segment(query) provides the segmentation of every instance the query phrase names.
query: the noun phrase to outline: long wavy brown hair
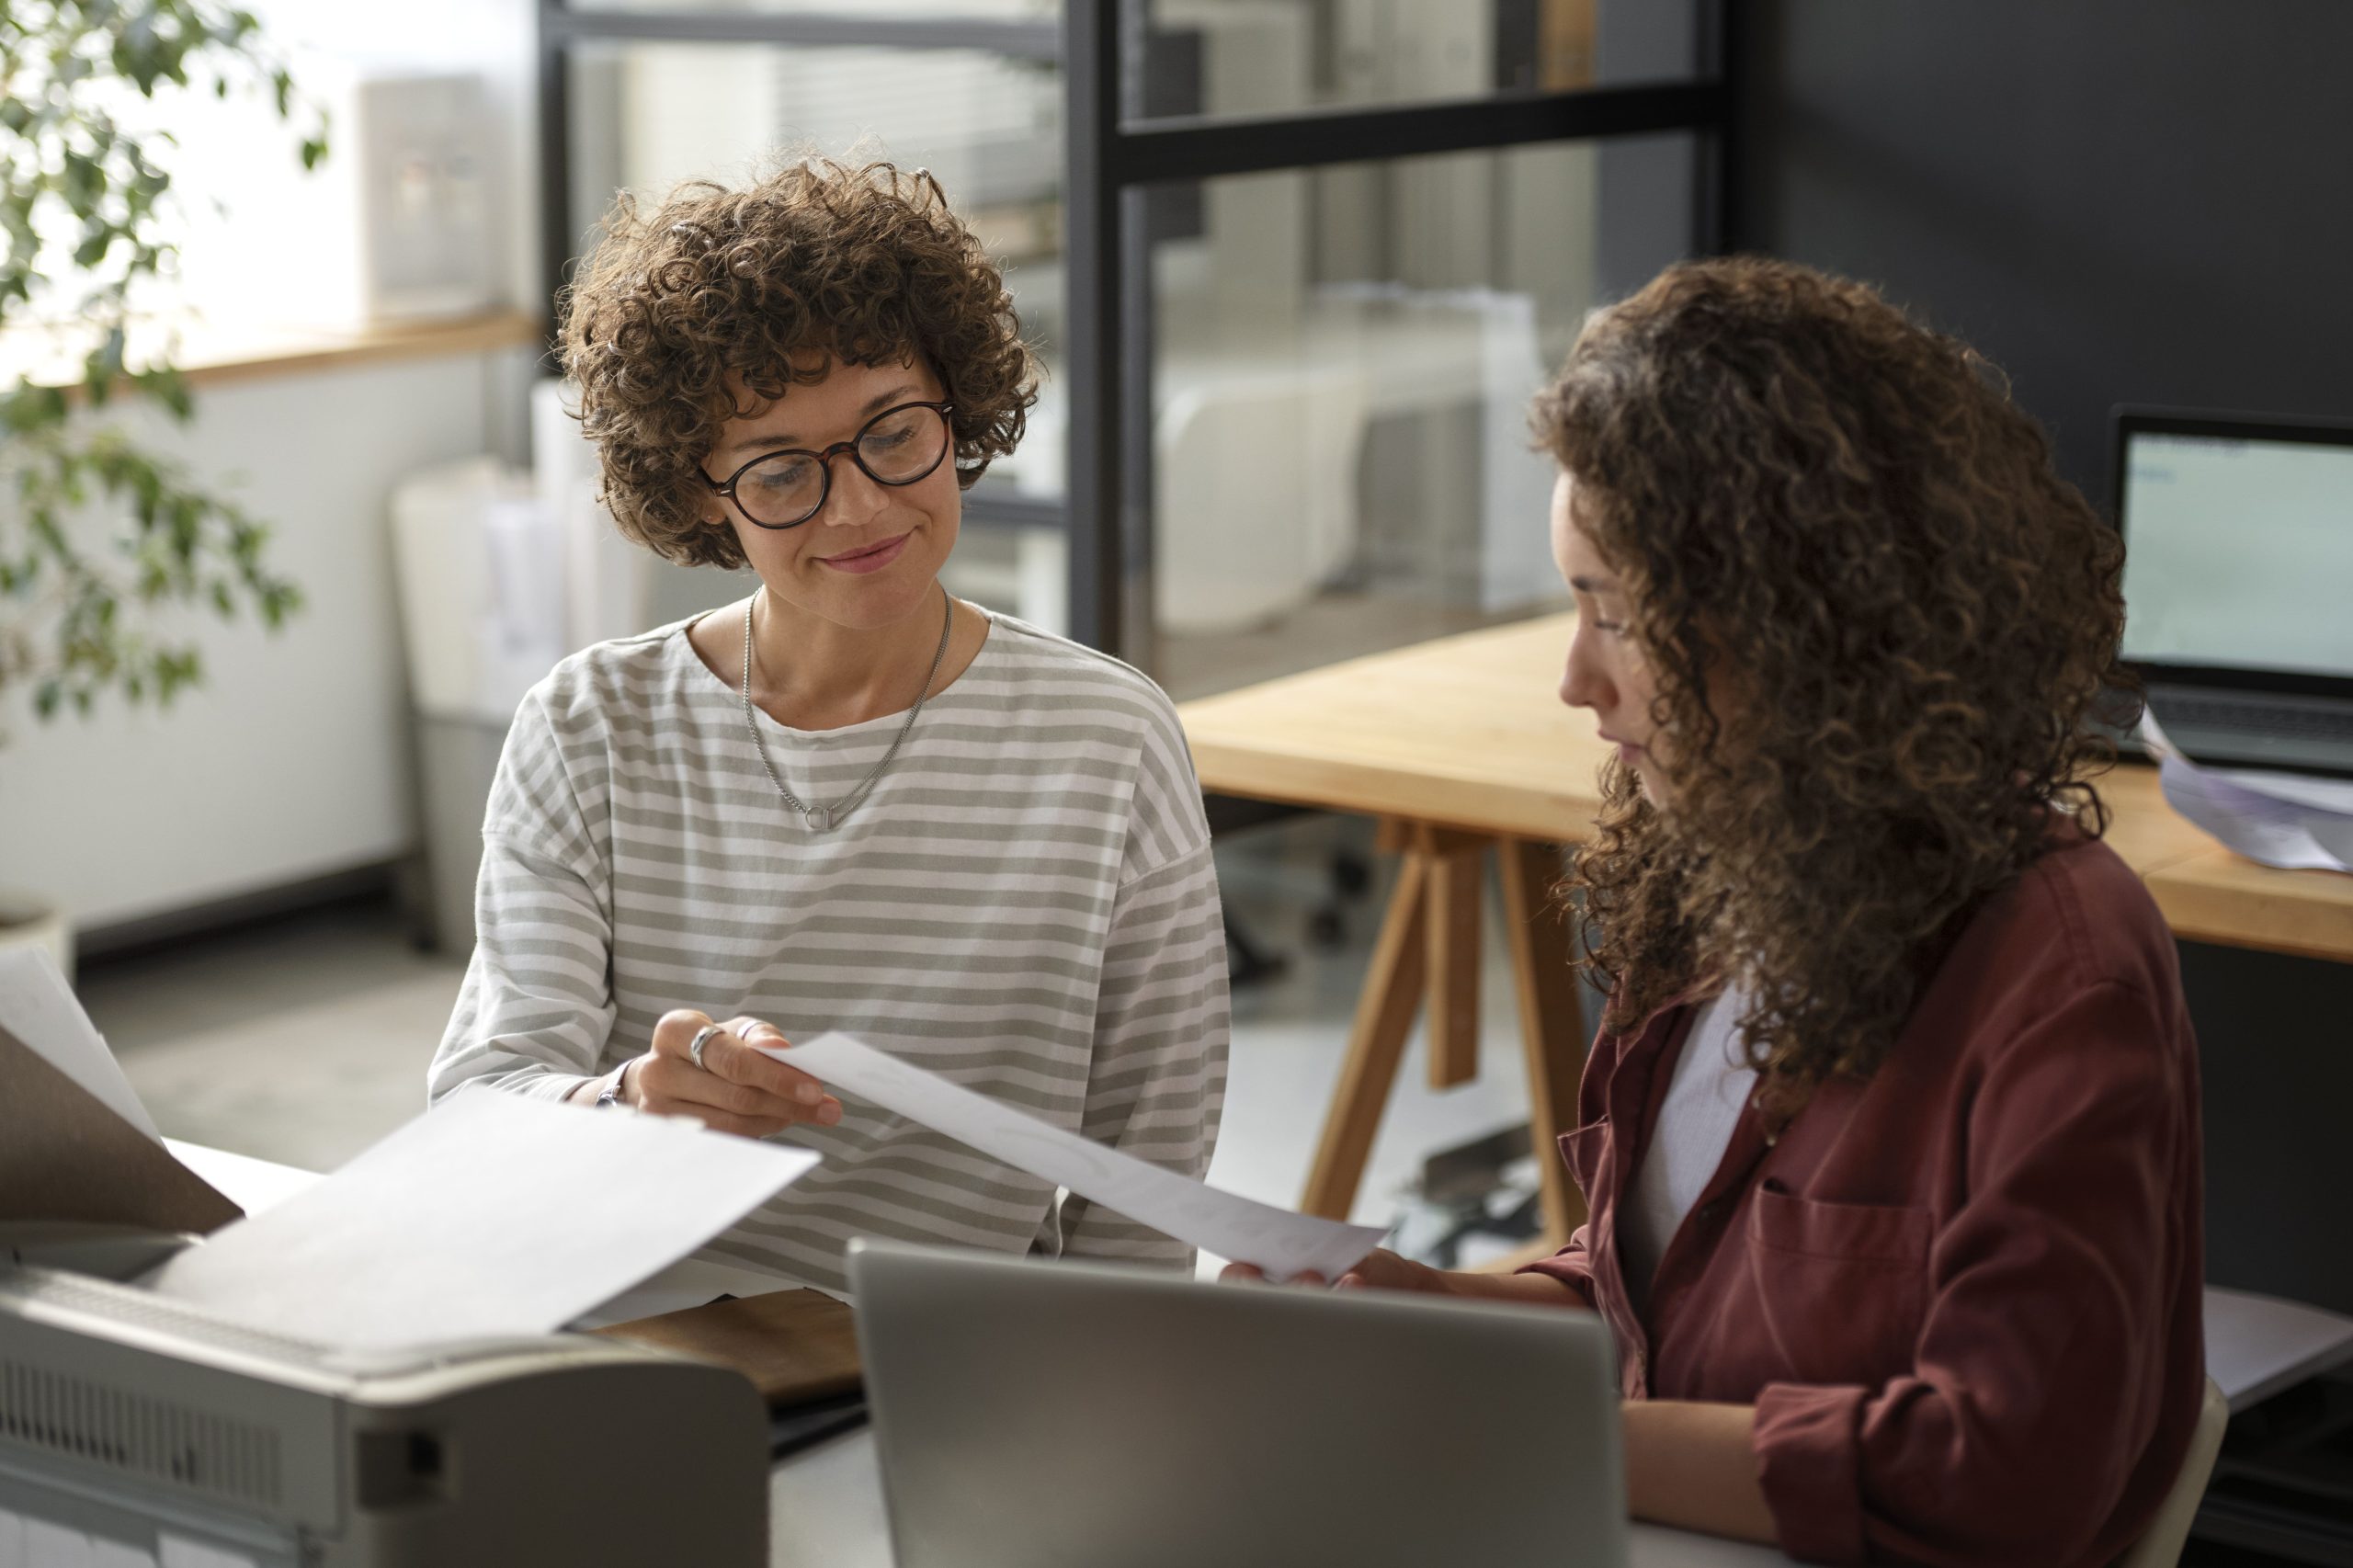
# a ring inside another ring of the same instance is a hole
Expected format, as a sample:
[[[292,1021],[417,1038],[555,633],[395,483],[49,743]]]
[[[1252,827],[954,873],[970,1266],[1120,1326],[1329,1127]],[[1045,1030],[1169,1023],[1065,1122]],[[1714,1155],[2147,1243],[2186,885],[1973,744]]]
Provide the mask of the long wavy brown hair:
[[[809,156],[791,161],[742,190],[689,181],[651,209],[624,194],[561,298],[560,361],[576,387],[583,430],[599,448],[605,501],[623,533],[681,564],[744,565],[733,529],[710,519],[702,463],[730,416],[747,415],[827,372],[824,355],[861,367],[916,360],[938,373],[955,405],[950,420],[959,482],[967,488],[1019,441],[1036,392],[1036,367],[1000,272],[928,172]]]
[[[1893,1043],[1936,958],[1970,913],[2044,850],[2060,812],[2097,837],[2108,816],[2090,778],[2114,757],[2087,718],[2126,719],[2134,685],[2120,665],[2121,542],[2055,471],[2046,438],[1990,364],[1964,345],[1917,324],[1868,287],[1784,262],[1739,257],[1679,265],[1587,323],[1559,377],[1535,402],[1533,427],[1572,478],[1573,518],[1620,577],[1636,641],[1658,680],[1652,719],[1671,740],[1669,805],[1654,805],[1622,765],[1609,763],[1598,833],[1575,857],[1568,886],[1583,894],[1585,958],[1612,992],[1604,1027],[1625,1030],[1693,989],[1737,977],[1756,996],[1743,1025],[1769,1105],[1790,1112],[1828,1078],[1869,1076]]]

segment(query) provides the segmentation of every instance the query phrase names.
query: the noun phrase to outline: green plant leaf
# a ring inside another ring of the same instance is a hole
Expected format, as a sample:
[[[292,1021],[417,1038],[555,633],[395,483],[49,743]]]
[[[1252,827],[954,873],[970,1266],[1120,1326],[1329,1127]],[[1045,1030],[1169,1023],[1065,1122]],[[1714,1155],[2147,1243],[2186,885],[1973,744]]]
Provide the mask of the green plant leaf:
[[[185,422],[193,409],[189,387],[168,359],[128,367],[131,301],[171,281],[176,255],[170,154],[180,145],[167,126],[139,131],[114,118],[125,88],[163,103],[165,88],[258,89],[280,119],[314,121],[293,143],[306,169],[327,155],[327,117],[297,93],[290,72],[265,45],[254,12],[208,0],[0,0],[0,329],[25,325],[29,306],[78,320],[96,344],[77,343],[81,389],[93,414],[119,395],[139,396]],[[274,631],[301,608],[300,593],[268,568],[266,530],[224,494],[123,430],[73,417],[65,388],[0,381],[0,692],[26,681],[43,718],[70,706],[85,713],[106,694],[167,703],[203,675],[194,645],[153,639],[152,616],[183,605],[254,617]],[[44,278],[43,235],[63,236],[74,274]]]

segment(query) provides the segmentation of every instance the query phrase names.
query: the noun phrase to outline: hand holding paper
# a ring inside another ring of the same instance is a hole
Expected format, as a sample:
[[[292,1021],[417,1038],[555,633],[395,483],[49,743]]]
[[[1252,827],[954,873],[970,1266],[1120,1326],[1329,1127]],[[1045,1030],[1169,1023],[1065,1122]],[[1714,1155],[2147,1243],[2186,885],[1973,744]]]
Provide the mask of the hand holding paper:
[[[806,1074],[952,1137],[984,1153],[1195,1246],[1256,1267],[1278,1281],[1309,1271],[1335,1279],[1373,1248],[1382,1232],[1302,1215],[1227,1193],[1074,1134],[874,1050],[855,1037],[837,1032],[773,1052]]]

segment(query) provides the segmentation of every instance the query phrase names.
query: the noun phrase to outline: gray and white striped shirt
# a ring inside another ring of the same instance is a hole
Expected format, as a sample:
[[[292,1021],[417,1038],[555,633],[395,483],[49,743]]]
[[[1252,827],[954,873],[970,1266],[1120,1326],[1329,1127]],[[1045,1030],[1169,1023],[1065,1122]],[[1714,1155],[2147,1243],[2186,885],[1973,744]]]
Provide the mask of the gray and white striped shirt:
[[[433,1100],[472,1083],[554,1098],[645,1049],[657,1018],[676,1006],[766,1018],[797,1040],[841,1028],[909,1062],[1094,1139],[1198,1177],[1207,1168],[1222,1104],[1229,1024],[1223,935],[1207,826],[1184,735],[1165,694],[1126,665],[1001,616],[971,666],[931,701],[870,795],[828,833],[813,833],[781,800],[754,751],[737,693],[699,660],[682,623],[568,657],[521,704],[486,812],[474,958],[427,1080]],[[1189,1249],[1155,1233],[991,1160],[847,1094],[838,1126],[795,1126],[779,1138],[818,1151],[822,1165],[712,1243],[710,1254],[837,1290],[847,1241],[860,1234],[1189,1267]],[[904,721],[896,715],[829,732],[799,732],[758,715],[770,757],[802,799],[837,800],[878,762]]]

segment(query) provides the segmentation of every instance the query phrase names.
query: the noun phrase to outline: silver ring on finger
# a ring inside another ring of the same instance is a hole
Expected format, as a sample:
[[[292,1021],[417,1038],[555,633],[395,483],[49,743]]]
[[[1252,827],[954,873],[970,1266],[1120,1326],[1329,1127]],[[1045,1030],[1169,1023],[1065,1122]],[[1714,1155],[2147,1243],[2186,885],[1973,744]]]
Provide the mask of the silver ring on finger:
[[[688,1048],[688,1054],[693,1063],[698,1069],[708,1071],[703,1060],[703,1052],[709,1041],[717,1035],[724,1032],[724,1026],[717,1023],[712,1023],[705,1026],[693,1036]]]

